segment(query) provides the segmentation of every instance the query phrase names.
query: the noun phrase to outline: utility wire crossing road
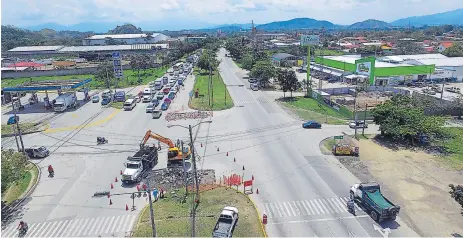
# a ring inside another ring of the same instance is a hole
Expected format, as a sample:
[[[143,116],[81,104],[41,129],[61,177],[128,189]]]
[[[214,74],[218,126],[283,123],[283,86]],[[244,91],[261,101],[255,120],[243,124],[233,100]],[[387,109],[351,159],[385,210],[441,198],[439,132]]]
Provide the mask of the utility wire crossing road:
[[[264,203],[265,211],[264,213],[270,218],[290,217],[311,216],[340,213],[348,213],[347,206],[346,202],[349,201],[349,197],[339,197],[337,198],[326,198],[306,200],[294,201],[271,203]],[[360,208],[356,205],[357,212],[361,212]]]
[[[40,223],[28,224],[29,228],[25,237],[83,237],[110,236],[114,235],[120,237],[125,235],[125,233],[130,231],[136,219],[137,215],[122,215],[120,216],[86,218],[79,218],[71,220],[60,220]],[[18,233],[17,224],[14,224],[1,232],[1,237],[17,237]]]

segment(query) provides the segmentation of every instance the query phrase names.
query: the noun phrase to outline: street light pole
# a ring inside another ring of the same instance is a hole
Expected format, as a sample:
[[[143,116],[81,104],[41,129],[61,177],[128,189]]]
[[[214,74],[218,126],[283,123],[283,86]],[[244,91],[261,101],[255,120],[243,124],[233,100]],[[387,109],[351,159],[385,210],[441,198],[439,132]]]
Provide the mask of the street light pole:
[[[151,194],[151,189],[149,181],[149,178],[147,178],[146,181],[147,185],[149,202],[150,208],[150,216],[152,232],[152,236],[155,237],[156,237],[156,229],[154,221],[154,215],[152,199]]]

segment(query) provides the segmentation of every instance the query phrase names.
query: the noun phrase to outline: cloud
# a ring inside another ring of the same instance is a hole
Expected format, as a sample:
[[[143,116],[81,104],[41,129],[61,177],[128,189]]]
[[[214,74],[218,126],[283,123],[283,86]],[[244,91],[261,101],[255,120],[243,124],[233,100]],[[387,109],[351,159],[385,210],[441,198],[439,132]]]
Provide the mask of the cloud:
[[[29,26],[44,23],[55,23],[63,25],[69,25],[92,21],[109,22],[130,22],[136,24],[140,22],[161,22],[176,21],[176,24],[198,22],[207,22],[214,24],[244,23],[253,20],[258,23],[264,23],[277,20],[286,20],[297,17],[306,17],[331,21],[338,24],[349,24],[371,18],[381,20],[389,21],[408,16],[429,14],[451,10],[458,8],[463,8],[463,0],[445,0],[441,1],[429,0],[129,0],[59,0],[2,0],[2,24],[12,24],[20,26]]]

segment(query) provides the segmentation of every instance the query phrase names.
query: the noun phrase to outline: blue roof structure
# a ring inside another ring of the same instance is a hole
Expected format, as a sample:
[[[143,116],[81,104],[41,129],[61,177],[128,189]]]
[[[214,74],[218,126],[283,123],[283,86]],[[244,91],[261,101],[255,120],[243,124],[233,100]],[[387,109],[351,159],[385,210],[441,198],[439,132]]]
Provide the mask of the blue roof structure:
[[[75,89],[91,82],[93,80],[90,78],[83,80],[74,79],[68,80],[43,81],[35,81],[27,82],[21,85],[18,85],[14,87],[7,87],[2,89],[2,91],[7,92],[18,92],[41,91],[45,91],[62,90]]]

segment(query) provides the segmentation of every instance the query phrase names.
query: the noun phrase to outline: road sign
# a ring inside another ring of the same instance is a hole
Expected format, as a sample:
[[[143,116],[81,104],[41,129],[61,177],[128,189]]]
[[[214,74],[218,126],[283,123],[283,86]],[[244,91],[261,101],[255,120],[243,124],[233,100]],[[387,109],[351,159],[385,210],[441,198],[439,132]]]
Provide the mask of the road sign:
[[[334,136],[334,139],[343,139],[343,136]]]
[[[112,55],[113,59],[120,59],[120,52],[112,52]]]
[[[320,36],[318,35],[301,35],[301,40],[300,44],[303,45],[318,45],[320,41]]]

